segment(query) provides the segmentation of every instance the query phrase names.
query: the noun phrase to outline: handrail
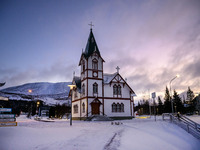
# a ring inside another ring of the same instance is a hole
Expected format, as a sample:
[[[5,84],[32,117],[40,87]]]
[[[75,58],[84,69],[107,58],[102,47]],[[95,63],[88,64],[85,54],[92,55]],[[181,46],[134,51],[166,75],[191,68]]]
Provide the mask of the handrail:
[[[189,133],[196,137],[196,138],[200,139],[200,124],[197,123],[186,117],[182,115],[176,114],[165,113],[164,115],[163,113],[163,120],[165,120],[165,117],[170,117],[170,120],[171,122],[176,124],[184,129]]]

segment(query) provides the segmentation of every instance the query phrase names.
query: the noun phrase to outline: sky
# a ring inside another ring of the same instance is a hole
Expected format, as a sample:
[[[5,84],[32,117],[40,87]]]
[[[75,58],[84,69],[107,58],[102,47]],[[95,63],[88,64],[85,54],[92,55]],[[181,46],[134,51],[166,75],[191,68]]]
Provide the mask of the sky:
[[[181,76],[172,81],[172,89],[176,89],[179,93],[187,90],[189,85],[194,92],[200,92],[200,11],[200,0],[104,0],[57,0],[17,0],[0,0],[0,82],[7,82],[3,88],[34,82],[66,82],[71,81],[75,70],[77,77],[80,73],[78,65],[83,48],[85,49],[90,30],[89,22],[94,23],[93,32],[102,57],[105,61],[104,66],[104,73],[112,73],[116,72],[116,67],[120,66],[120,73],[127,81],[137,95],[145,95],[152,92],[163,93],[171,80],[178,74]]]

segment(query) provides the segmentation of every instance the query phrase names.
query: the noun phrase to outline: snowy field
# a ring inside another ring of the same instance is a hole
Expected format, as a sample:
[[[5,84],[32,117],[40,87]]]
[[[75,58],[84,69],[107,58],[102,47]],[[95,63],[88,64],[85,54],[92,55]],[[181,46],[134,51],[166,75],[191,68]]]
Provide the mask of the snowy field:
[[[17,118],[18,126],[16,127],[0,127],[0,149],[3,150],[131,150],[133,149],[142,150],[200,150],[200,141],[191,135],[181,128],[177,126],[166,121],[165,122],[159,119],[155,122],[154,117],[145,119],[140,119],[138,118],[131,120],[120,121],[121,125],[111,125],[111,122],[97,122],[73,121],[73,126],[69,126],[69,121],[65,120],[58,120],[54,122],[41,122],[29,119],[25,119],[27,118],[22,116]]]

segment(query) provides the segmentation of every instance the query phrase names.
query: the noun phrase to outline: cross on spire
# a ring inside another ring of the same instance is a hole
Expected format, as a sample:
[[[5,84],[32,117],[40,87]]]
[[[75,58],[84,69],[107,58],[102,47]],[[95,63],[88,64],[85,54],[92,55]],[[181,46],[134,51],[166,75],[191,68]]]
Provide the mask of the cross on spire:
[[[91,30],[92,30],[92,26],[94,26],[92,23],[92,22],[89,24],[87,25],[89,25]]]
[[[117,67],[116,70],[117,68],[117,72],[118,74],[120,69],[118,65]]]

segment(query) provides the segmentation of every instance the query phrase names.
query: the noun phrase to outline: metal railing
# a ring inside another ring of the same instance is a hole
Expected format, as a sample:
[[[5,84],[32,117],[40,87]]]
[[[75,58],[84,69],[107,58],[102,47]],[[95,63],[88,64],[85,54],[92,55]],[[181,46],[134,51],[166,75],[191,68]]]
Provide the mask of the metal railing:
[[[185,130],[189,133],[191,134],[198,139],[200,139],[200,124],[197,123],[193,121],[185,116],[179,114],[175,114],[165,113],[162,116],[163,120],[169,120],[173,123],[174,123],[179,126]]]

